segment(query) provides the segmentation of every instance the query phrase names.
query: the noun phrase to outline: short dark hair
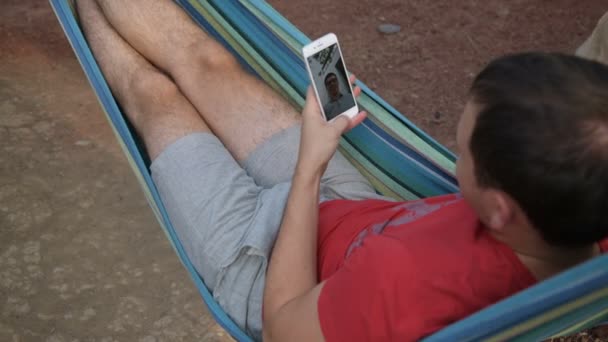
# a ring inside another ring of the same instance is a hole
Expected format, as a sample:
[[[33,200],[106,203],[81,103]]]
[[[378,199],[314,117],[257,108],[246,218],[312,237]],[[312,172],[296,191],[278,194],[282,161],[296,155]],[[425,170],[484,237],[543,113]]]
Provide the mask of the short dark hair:
[[[547,242],[564,247],[581,247],[603,239],[608,235],[608,66],[573,56],[543,53],[525,53],[503,57],[493,61],[476,77],[471,88],[472,99],[480,108],[470,141],[470,147],[475,167],[475,175],[479,186],[498,188],[512,196],[522,208],[531,222]]]
[[[328,79],[333,76],[333,77],[337,79],[337,77],[335,73],[329,72],[331,73],[328,73],[324,79],[324,84],[327,84]]]

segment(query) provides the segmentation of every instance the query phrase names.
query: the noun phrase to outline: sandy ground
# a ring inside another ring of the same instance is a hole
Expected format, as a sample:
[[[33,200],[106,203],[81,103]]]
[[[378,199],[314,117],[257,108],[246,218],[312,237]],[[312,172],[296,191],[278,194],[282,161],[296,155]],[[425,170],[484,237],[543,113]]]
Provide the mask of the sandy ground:
[[[187,273],[183,269],[155,219],[48,4],[38,0],[5,0],[0,3],[0,341],[225,341],[229,339],[209,316]],[[414,121],[450,147],[454,146],[453,131],[472,77],[491,57],[522,50],[573,51],[591,31],[596,21],[608,8],[604,0],[510,1],[460,1],[456,7],[452,1],[301,1],[269,1],[310,36],[317,36],[332,30],[339,35],[349,68]],[[382,23],[401,24],[401,32],[391,35],[379,34],[375,28]],[[312,7],[318,15],[310,16]]]

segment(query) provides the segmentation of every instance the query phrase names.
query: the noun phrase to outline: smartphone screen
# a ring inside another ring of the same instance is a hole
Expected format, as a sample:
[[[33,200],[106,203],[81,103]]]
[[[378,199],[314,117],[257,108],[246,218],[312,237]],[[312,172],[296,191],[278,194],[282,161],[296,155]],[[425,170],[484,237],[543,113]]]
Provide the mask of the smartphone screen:
[[[335,43],[306,58],[316,88],[319,100],[326,118],[328,121],[345,112],[355,106],[355,101],[351,91],[343,61],[337,44]]]

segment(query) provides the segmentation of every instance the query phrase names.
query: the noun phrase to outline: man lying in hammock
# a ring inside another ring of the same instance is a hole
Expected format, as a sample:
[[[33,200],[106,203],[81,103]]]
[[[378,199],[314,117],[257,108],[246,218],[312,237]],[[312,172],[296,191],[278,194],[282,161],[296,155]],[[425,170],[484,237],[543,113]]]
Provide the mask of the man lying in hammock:
[[[561,55],[527,54],[501,58],[491,63],[477,76],[457,131],[460,156],[456,172],[463,193],[401,203],[377,195],[369,184],[336,150],[340,135],[364,119],[363,113],[351,121],[341,117],[331,124],[325,123],[310,89],[301,117],[286,101],[259,80],[243,71],[229,53],[203,32],[171,1],[105,1],[81,0],[77,7],[86,36],[113,92],[145,144],[152,162],[152,175],[173,224],[193,264],[226,312],[253,337],[271,340],[340,341],[373,340],[416,340],[552,275],[608,250],[608,226],[608,68],[594,62]]]

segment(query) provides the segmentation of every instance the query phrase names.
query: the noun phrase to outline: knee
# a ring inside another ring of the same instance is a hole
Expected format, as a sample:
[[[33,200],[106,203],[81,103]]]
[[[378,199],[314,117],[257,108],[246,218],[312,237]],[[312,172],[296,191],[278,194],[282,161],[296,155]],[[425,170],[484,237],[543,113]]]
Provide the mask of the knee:
[[[156,69],[150,68],[141,68],[133,73],[129,82],[130,89],[134,97],[141,104],[149,103],[154,104],[162,103],[167,104],[172,102],[172,100],[179,96],[179,89],[171,79]]]
[[[206,40],[198,44],[194,44],[189,47],[184,49],[183,54],[184,63],[178,63],[187,68],[202,68],[205,72],[224,71],[229,71],[239,67],[237,60],[220,44],[218,42]]]

